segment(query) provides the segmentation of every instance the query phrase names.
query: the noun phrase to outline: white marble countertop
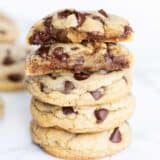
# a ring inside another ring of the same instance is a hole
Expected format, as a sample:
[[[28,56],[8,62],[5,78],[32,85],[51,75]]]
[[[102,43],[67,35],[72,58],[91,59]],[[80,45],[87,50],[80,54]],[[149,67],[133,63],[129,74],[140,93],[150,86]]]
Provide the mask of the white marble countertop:
[[[136,97],[137,101],[137,108],[135,113],[133,117],[130,121],[133,131],[133,141],[131,145],[124,151],[115,156],[105,159],[118,160],[133,160],[141,158],[147,160],[156,159],[160,159],[160,154],[159,150],[160,146],[160,124],[159,126],[160,118],[160,86],[158,82],[160,81],[160,75],[154,70],[148,71],[137,69],[134,73],[134,87],[133,91]],[[29,106],[30,100],[30,95],[25,92],[18,92],[14,93],[0,93],[0,94],[4,99],[6,104],[5,107],[5,114],[4,118],[0,122],[0,143],[1,141],[0,150],[0,159],[3,160],[20,160],[18,159],[25,160],[36,160],[34,159],[43,160],[49,160],[54,158],[44,152],[38,147],[36,145],[32,144],[29,129],[29,124],[31,120],[30,110]]]

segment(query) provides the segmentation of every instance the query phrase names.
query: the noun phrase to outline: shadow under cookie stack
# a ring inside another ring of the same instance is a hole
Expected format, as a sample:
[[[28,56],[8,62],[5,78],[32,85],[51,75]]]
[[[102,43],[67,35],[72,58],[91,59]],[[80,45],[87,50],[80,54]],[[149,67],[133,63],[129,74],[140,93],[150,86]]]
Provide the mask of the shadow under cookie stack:
[[[132,36],[132,30],[127,21],[120,17],[108,14],[103,10],[91,12],[80,12],[75,10],[65,9],[52,14],[36,23],[31,29],[27,37],[28,43],[34,45],[40,45],[35,54],[30,55],[26,61],[26,86],[33,96],[31,104],[31,109],[33,120],[31,124],[31,130],[33,141],[40,146],[47,152],[55,156],[66,159],[81,160],[99,158],[106,156],[110,156],[127,147],[131,141],[131,129],[126,121],[130,118],[134,111],[135,104],[133,96],[131,92],[132,84],[131,72],[133,61],[133,57],[129,50],[116,42],[129,40]]]

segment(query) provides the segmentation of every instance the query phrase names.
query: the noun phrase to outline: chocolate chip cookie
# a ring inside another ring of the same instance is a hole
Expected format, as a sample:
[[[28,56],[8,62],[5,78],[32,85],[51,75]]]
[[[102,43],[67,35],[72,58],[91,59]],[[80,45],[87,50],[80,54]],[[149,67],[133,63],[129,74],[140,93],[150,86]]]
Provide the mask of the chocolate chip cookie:
[[[127,123],[125,123],[111,130],[98,133],[82,134],[73,134],[59,129],[53,128],[45,128],[38,126],[34,121],[31,125],[31,129],[33,141],[37,144],[41,146],[45,151],[52,155],[66,159],[73,160],[86,160],[100,158],[106,156],[110,156],[120,151],[125,148],[130,144],[131,140],[131,131]]]
[[[27,77],[26,80],[26,86],[33,96],[40,100],[40,101],[56,105],[63,106],[76,106],[93,105],[110,103],[121,98],[129,93],[130,93],[132,84],[131,79],[130,70],[126,70],[110,72],[109,73],[103,70],[95,72],[82,78],[80,75],[80,77],[73,73],[68,71],[54,71],[52,74],[40,76]]]
[[[24,88],[23,79],[24,81],[24,65],[26,56],[32,52],[34,51],[29,47],[19,46],[18,46],[10,44],[1,44],[0,47],[0,85],[0,90],[3,91],[15,90]]]
[[[79,76],[85,76],[89,74],[89,72],[92,72],[104,69],[102,70],[112,71],[119,70],[131,67],[133,62],[133,58],[131,53],[130,53],[128,49],[119,44],[111,43],[95,43],[75,44],[71,44],[57,43],[50,46],[41,46],[36,52],[36,53],[29,56],[28,57],[26,61],[26,74],[29,75],[42,75],[50,73],[57,69],[63,69],[70,70],[74,72]]]
[[[125,121],[129,119],[132,114],[133,114],[135,106],[135,102],[133,96],[131,95],[127,95],[122,99],[118,101],[111,104],[104,105],[88,106],[79,107],[77,106],[72,107],[70,106],[58,106],[52,105],[45,103],[39,101],[34,98],[32,98],[31,109],[33,118],[36,122],[38,124],[43,127],[58,127],[68,131],[68,132],[75,133],[99,132],[101,131],[108,130],[112,129],[121,124]]]
[[[15,22],[6,15],[4,13],[0,12],[0,43],[6,43],[15,42],[17,38],[18,34],[18,30],[16,25]]]
[[[129,24],[127,20],[118,16],[106,13],[104,10],[92,11],[77,11],[73,9],[67,9],[59,11],[58,11],[46,17],[39,21],[35,24],[33,26],[29,32],[27,38],[27,40],[29,44],[38,45],[45,45],[52,44],[56,42],[62,42],[81,43],[85,41],[113,42],[124,41],[129,40],[132,36],[133,31]]]

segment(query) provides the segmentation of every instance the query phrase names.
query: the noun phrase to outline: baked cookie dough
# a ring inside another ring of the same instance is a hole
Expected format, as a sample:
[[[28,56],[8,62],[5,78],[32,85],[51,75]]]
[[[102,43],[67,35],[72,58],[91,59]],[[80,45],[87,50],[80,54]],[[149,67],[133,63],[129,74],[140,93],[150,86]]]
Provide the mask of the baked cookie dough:
[[[4,104],[2,98],[0,96],[0,120],[3,116],[4,112]]]
[[[75,44],[71,44],[57,43],[50,46],[41,46],[36,52],[36,53],[29,56],[28,57],[26,61],[26,74],[29,75],[42,75],[50,73],[57,69],[64,69],[73,71],[76,73],[83,72],[87,74],[87,72],[92,72],[96,71],[101,70],[113,71],[131,67],[133,62],[133,58],[131,53],[130,53],[128,49],[119,44],[111,43],[95,43]]]
[[[24,88],[24,82],[23,84],[24,78],[24,68],[25,60],[26,56],[32,52],[34,51],[29,47],[19,46],[18,46],[10,44],[0,44],[0,82],[0,90],[3,91],[8,91],[22,89]]]
[[[100,71],[95,72],[90,75],[83,77],[83,80],[79,78],[80,77],[76,75],[71,72],[67,71],[54,71],[52,74],[40,76],[26,77],[26,86],[33,96],[43,102],[61,106],[81,106],[90,105],[107,104],[119,99],[130,93],[132,85],[130,72],[132,71],[128,70],[116,71],[112,72]]]
[[[31,110],[33,118],[36,122],[36,123],[42,127],[58,127],[68,131],[68,132],[75,133],[99,132],[101,131],[113,129],[114,128],[130,118],[134,111],[135,106],[135,102],[133,96],[131,95],[127,95],[129,96],[126,96],[122,99],[112,104],[106,105],[89,106],[81,107],[73,106],[75,107],[68,106],[63,107],[52,105],[45,103],[39,101],[32,97]]]
[[[101,132],[100,133],[72,134],[65,131],[53,128],[43,128],[39,126],[34,122],[31,125],[31,129],[33,140],[36,144],[40,145],[44,150],[50,154],[54,155],[54,156],[70,160],[89,160],[106,156],[110,156],[122,150],[128,146],[130,144],[131,140],[131,131],[128,125],[128,124],[125,123],[116,128],[112,130]]]
[[[18,30],[16,25],[13,20],[8,17],[8,16],[1,12],[0,13],[0,43],[8,43],[15,42],[17,38],[18,34]]]
[[[56,42],[67,42],[80,43],[86,41],[113,42],[124,41],[129,40],[132,36],[132,29],[129,24],[128,21],[118,16],[109,14],[104,11],[105,10],[83,12],[74,10],[75,9],[65,9],[67,10],[62,10],[54,13],[46,17],[39,21],[35,24],[33,26],[29,32],[27,38],[27,40],[29,44],[38,45],[45,45],[52,44]]]

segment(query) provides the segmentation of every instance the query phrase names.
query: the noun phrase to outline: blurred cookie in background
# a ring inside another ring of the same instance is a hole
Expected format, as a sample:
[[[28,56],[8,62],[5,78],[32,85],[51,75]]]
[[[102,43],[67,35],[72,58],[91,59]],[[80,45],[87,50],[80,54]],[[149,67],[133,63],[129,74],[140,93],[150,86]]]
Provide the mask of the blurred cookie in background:
[[[3,116],[4,110],[4,104],[2,98],[0,96],[0,120]]]
[[[15,22],[9,17],[5,14],[0,11],[0,43],[12,43],[16,41],[17,39],[18,33],[18,29]]]
[[[0,90],[3,91],[9,91],[23,89],[24,87],[23,83],[24,77],[24,69],[25,59],[27,55],[33,52],[33,49],[30,47],[21,45],[5,44],[0,44],[0,71],[1,69],[0,76]]]

